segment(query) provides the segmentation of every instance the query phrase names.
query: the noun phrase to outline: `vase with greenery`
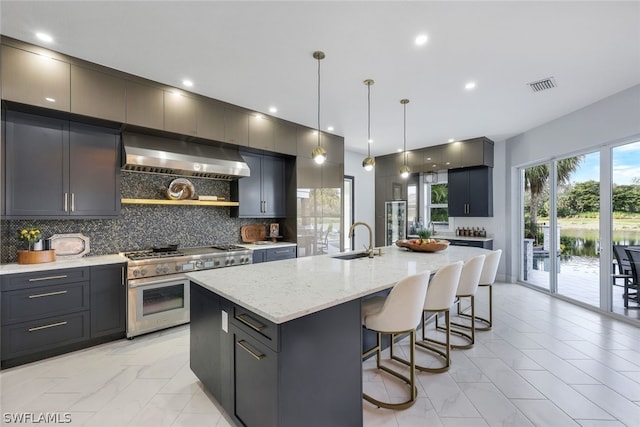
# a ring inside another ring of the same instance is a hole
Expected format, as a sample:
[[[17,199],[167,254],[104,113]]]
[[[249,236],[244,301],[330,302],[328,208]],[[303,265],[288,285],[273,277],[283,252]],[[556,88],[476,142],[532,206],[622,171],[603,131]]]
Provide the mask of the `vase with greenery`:
[[[420,244],[422,244],[429,239],[431,235],[431,231],[425,228],[420,228],[416,230],[416,232],[420,239]]]

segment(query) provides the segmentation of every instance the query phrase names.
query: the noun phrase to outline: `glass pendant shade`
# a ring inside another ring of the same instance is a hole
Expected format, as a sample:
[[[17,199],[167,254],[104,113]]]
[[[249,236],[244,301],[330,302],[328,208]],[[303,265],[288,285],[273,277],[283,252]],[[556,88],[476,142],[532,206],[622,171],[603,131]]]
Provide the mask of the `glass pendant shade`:
[[[320,146],[318,146],[313,149],[312,153],[312,157],[316,164],[323,164],[327,157],[327,153],[325,149]]]
[[[375,165],[375,160],[369,156],[365,158],[362,163],[363,168],[367,171],[372,171]]]
[[[402,178],[408,178],[410,174],[410,168],[409,166],[405,164],[400,169],[400,174]]]

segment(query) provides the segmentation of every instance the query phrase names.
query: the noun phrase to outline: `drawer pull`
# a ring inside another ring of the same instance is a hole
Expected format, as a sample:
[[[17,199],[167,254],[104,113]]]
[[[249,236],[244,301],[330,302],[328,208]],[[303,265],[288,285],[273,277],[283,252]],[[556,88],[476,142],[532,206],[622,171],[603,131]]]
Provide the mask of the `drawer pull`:
[[[289,253],[289,250],[287,249],[285,250],[279,250],[273,251],[277,254],[282,254]]]
[[[241,314],[241,315],[236,316],[236,318],[246,325],[258,332],[260,332],[266,328],[266,325],[264,325],[256,321],[245,314]]]
[[[34,295],[29,295],[28,297],[29,299],[36,298],[45,297],[49,296],[65,294],[69,291],[65,290],[64,290],[62,291],[51,292],[47,293]]]
[[[60,326],[66,325],[67,323],[67,321],[62,321],[64,322],[59,322],[47,325],[31,328],[28,329],[29,332],[32,332],[44,329]]]
[[[57,276],[50,276],[38,278],[33,278],[27,280],[30,282],[34,282],[47,280],[60,279],[67,278],[67,275],[59,275]]]
[[[257,353],[244,344],[247,342],[243,340],[241,340],[237,342],[238,347],[239,346],[253,356],[255,359],[260,360],[266,357],[266,355],[264,354]]]

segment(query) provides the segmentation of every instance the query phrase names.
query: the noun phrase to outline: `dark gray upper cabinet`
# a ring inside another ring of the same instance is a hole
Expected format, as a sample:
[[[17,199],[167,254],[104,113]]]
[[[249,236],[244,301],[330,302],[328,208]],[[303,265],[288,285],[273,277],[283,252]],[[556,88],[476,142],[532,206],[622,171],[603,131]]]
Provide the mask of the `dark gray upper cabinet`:
[[[164,92],[160,88],[132,81],[127,81],[126,88],[126,123],[160,130],[164,129]]]
[[[71,65],[71,87],[70,91],[71,101],[71,112],[91,117],[99,118],[121,123],[124,123],[126,119],[126,82],[124,79],[112,76],[108,74],[75,65]]]
[[[224,141],[225,135],[225,131],[224,108],[223,104],[213,100],[198,99],[196,107],[196,117],[197,135],[200,137],[217,141]]]
[[[240,217],[267,217],[271,218],[284,217],[286,213],[285,162],[283,158],[251,153],[242,153],[243,157],[249,166],[251,175],[233,182],[231,186],[231,199],[239,201],[239,207],[230,209],[232,213]]]
[[[289,124],[283,121],[276,121],[275,124],[274,147],[274,152],[295,156],[297,153],[297,127],[291,124]]]
[[[9,111],[6,114],[5,204],[6,214],[8,218],[63,218],[71,216],[86,217],[111,217],[119,215],[120,209],[119,184],[119,138],[114,130],[73,123],[67,121]]]
[[[448,175],[448,208],[450,217],[489,217],[493,216],[493,182],[492,178],[493,168],[489,167],[474,167],[449,170]]]
[[[196,117],[197,103],[196,99],[177,91],[170,91],[164,90],[164,130],[172,132],[187,135],[196,135],[197,131],[197,121]]]
[[[494,143],[487,138],[481,137],[472,139],[450,143],[443,146],[442,155],[442,160],[446,169],[450,169],[477,166],[488,166],[493,167],[493,151]]]
[[[248,145],[253,148],[271,151],[274,151],[274,144],[275,130],[274,121],[271,119],[259,114],[250,114],[249,117]]]
[[[244,111],[229,107],[224,108],[225,136],[224,141],[236,145],[247,146],[249,137],[248,135],[249,129],[249,115]]]
[[[3,45],[0,52],[1,59],[0,63],[2,79],[2,99],[68,112],[70,111],[70,65],[65,62],[46,56]]]

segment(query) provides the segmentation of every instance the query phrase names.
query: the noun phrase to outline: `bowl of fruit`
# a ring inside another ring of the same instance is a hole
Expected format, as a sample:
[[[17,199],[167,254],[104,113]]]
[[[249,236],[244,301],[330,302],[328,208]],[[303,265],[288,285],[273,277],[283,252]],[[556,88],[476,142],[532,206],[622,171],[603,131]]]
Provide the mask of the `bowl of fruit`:
[[[430,231],[426,229],[415,230],[419,237],[418,239],[402,240],[397,240],[395,245],[415,251],[428,252],[435,252],[445,250],[449,245],[449,241],[445,240],[432,239]]]

